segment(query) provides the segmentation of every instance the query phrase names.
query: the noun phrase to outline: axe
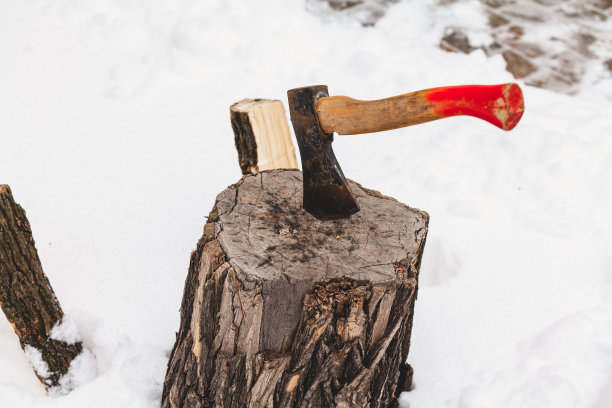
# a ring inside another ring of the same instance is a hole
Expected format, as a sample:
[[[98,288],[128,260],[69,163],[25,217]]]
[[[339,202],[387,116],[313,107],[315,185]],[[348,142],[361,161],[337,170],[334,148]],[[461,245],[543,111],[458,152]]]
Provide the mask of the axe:
[[[344,96],[329,97],[327,85],[297,88],[288,91],[290,114],[301,156],[303,175],[303,208],[314,216],[323,220],[344,218],[360,211],[332,149],[333,133],[345,135],[376,132],[414,125],[453,116],[466,115],[482,119],[504,130],[512,130],[519,121],[524,111],[524,103],[521,89],[516,83],[486,86],[481,85],[442,87],[418,91],[385,99],[370,101],[357,100]]]

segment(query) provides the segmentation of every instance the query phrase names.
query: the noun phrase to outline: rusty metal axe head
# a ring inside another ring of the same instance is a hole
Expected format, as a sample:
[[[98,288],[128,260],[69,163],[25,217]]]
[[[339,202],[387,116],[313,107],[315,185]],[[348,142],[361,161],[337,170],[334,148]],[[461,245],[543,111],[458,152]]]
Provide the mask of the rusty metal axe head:
[[[316,102],[319,98],[328,96],[327,86],[314,86],[288,90],[288,96],[291,118],[299,148],[302,162],[303,180],[303,208],[319,219],[331,219],[344,218],[360,210],[352,195],[347,182],[332,149],[333,133],[327,133],[322,130],[316,112]]]
[[[288,90],[290,113],[301,155],[303,172],[303,207],[319,219],[332,219],[348,217],[359,209],[332,149],[333,133],[348,134],[368,133],[398,128],[458,115],[472,116],[486,121],[504,130],[512,130],[521,118],[525,107],[521,89],[516,83],[496,85],[474,85],[433,88],[374,101],[362,101],[343,96],[329,97],[327,86],[313,86]]]

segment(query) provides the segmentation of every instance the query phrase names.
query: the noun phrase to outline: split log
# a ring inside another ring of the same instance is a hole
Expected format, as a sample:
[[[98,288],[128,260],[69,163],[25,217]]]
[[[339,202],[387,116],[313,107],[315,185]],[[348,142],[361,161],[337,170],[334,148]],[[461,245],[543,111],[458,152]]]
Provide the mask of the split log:
[[[63,312],[51,286],[42,268],[35,246],[30,226],[23,208],[14,201],[10,188],[6,185],[0,185],[0,306],[13,327],[22,347],[32,362],[38,377],[48,388],[58,385],[62,376],[67,373],[71,362],[82,350],[82,342],[68,343],[63,340],[61,335],[54,335],[51,331],[62,323]]]
[[[230,108],[231,122],[235,137],[235,142],[239,157],[239,163],[243,174],[255,174],[261,171],[283,168],[292,169],[297,169],[298,165],[285,111],[282,102],[278,100],[254,99],[245,99],[234,104]]]
[[[181,309],[181,324],[168,366],[162,399],[163,408],[190,407],[382,407],[396,405],[398,393],[409,389],[412,371],[405,362],[408,353],[419,270],[428,226],[428,214],[348,181],[362,210],[346,219],[319,221],[302,209],[302,176],[300,171],[276,170],[245,177],[219,194],[196,250],[192,254]]]

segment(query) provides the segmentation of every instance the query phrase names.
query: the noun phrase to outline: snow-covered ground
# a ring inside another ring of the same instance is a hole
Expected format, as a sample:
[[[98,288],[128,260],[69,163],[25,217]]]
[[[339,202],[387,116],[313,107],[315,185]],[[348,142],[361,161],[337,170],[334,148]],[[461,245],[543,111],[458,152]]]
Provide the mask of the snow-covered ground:
[[[445,38],[443,47],[463,52],[478,48],[485,49],[488,55],[502,54],[507,62],[507,69],[528,84],[572,95],[593,86],[599,87],[601,78],[609,77],[612,71],[612,0],[433,0],[437,6],[436,11],[454,39]],[[321,15],[340,15],[359,22],[365,26],[373,26],[387,13],[394,13],[393,6],[402,0],[305,0],[309,9]],[[469,18],[456,10],[471,9],[478,7],[485,20]],[[612,89],[608,89],[607,94],[612,101]],[[451,17],[443,15],[450,10]],[[477,1],[482,4],[473,5]]]
[[[446,53],[437,47],[444,29],[458,19],[472,22],[473,32],[483,32],[487,19],[480,2],[473,0],[436,7],[433,2],[404,0],[394,5],[373,27],[363,27],[356,19],[337,13],[329,15],[307,8],[304,0],[173,0],[81,1],[3,0],[0,4],[0,183],[7,183],[28,213],[43,265],[66,313],[76,324],[88,351],[72,375],[77,388],[67,395],[45,395],[8,322],[0,316],[0,407],[158,407],[166,363],[178,325],[178,311],[189,258],[217,193],[240,178],[229,118],[229,104],[245,97],[285,98],[287,88],[320,83],[329,84],[330,92],[369,100],[433,86],[513,81],[501,56],[487,58],[481,50],[466,55]],[[612,110],[612,78],[603,76],[578,95],[568,96],[523,85],[527,110],[519,126],[508,134],[473,118],[456,118],[379,134],[339,137],[333,146],[347,176],[431,214],[431,224],[422,270],[409,361],[415,369],[415,389],[401,396],[402,407],[565,407],[606,408],[612,406]]]

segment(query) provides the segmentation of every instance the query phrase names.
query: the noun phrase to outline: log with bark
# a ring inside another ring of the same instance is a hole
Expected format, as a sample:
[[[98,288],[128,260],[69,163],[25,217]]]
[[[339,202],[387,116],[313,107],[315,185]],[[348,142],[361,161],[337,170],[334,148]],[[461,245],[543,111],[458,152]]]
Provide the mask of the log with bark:
[[[81,353],[83,344],[79,341],[73,342],[62,337],[60,328],[63,320],[63,312],[51,286],[42,268],[32,235],[31,228],[23,208],[14,201],[10,188],[6,185],[0,185],[0,306],[19,338],[20,343],[33,365],[38,378],[48,388],[57,386],[67,372],[73,359]]]
[[[298,169],[297,160],[285,111],[282,102],[278,100],[260,99],[245,99],[233,104],[230,108],[231,123],[234,134],[235,142],[242,174],[255,174],[261,171],[283,168],[292,169]]]
[[[405,363],[408,353],[420,263],[427,233],[428,214],[351,182],[350,186],[362,210],[346,219],[321,222],[303,210],[301,171],[275,170],[244,178],[220,194],[204,228],[204,233],[192,255],[181,308],[181,324],[169,362],[162,398],[162,407],[382,407],[396,404],[399,393],[410,388],[412,369]]]

